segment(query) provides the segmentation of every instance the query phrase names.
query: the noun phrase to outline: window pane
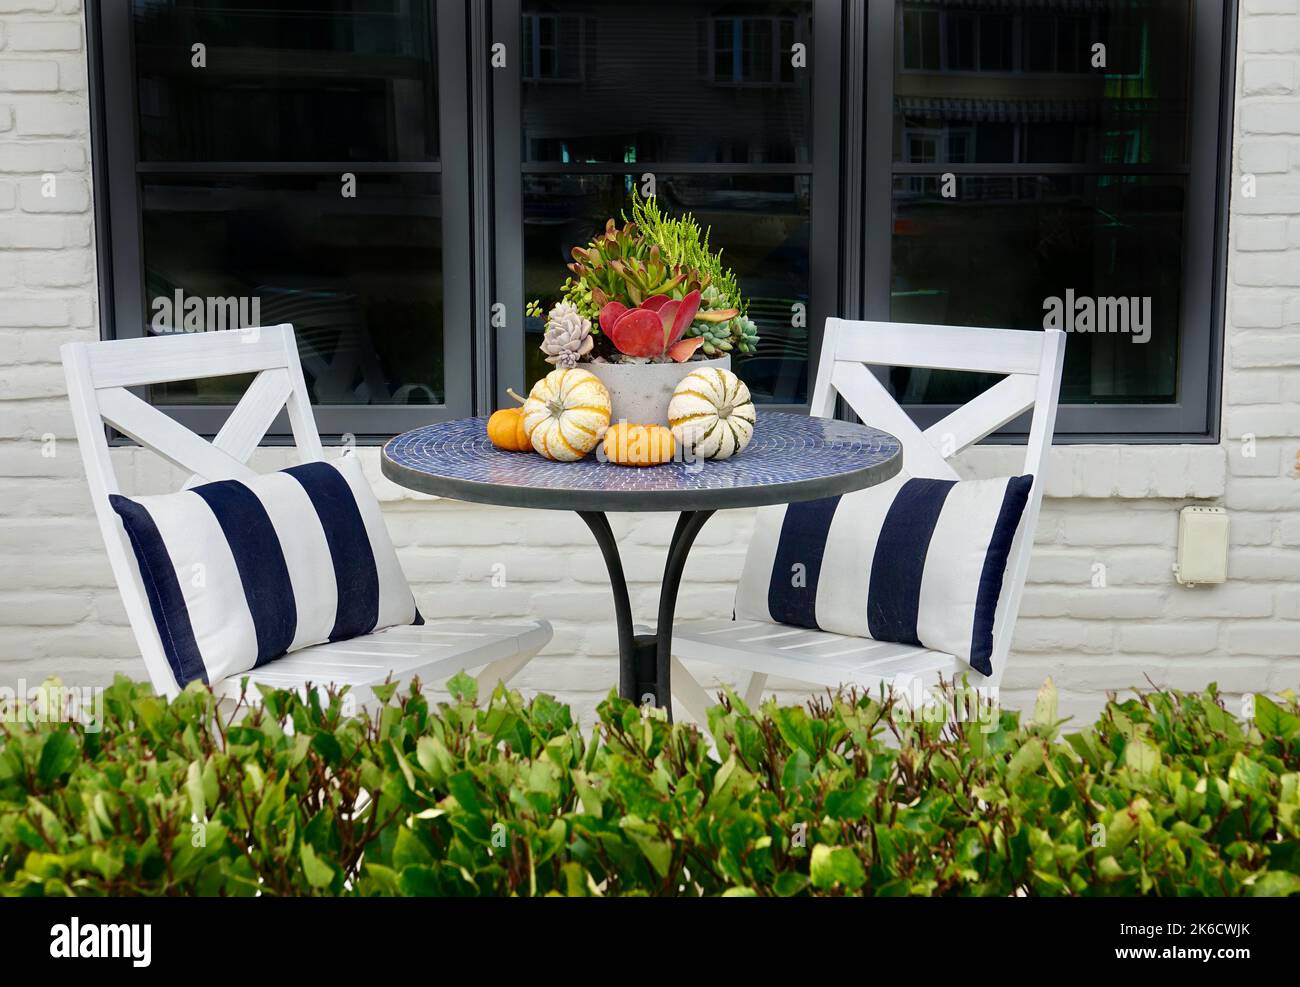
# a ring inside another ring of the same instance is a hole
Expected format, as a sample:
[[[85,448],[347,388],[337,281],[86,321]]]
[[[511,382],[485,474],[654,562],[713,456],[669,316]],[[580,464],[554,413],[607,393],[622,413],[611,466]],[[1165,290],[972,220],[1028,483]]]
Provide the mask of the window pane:
[[[155,325],[189,332],[230,327],[229,309],[216,299],[235,299],[252,324],[293,323],[312,401],[322,404],[436,404],[444,402],[442,244],[439,177],[430,174],[401,176],[358,173],[356,197],[341,196],[338,176],[247,176],[146,178],[142,187],[146,307]],[[227,378],[154,386],[152,400],[162,403],[227,403],[247,384]]]
[[[1138,0],[1095,4],[1091,17],[1023,13],[975,15],[964,2],[927,4],[925,13],[904,7],[895,79],[894,151],[897,162],[907,160],[904,136],[909,130],[967,128],[974,132],[974,160],[985,163],[1137,163],[1179,167],[1188,162],[1190,5],[1188,0]],[[944,65],[927,52],[942,22],[945,38]],[[1093,44],[1105,44],[1106,67],[1092,68]],[[1018,53],[1013,43],[1017,24],[1021,40]],[[978,48],[971,30],[978,25]]]
[[[808,305],[809,179],[802,176],[707,176],[659,175],[657,189],[660,206],[673,214],[691,212],[702,226],[711,228],[710,246],[722,249],[724,261],[734,269],[760,335],[758,353],[732,362],[758,401],[805,402],[808,342],[807,319],[795,319],[795,304]],[[528,175],[524,177],[525,299],[539,299],[545,311],[558,300],[573,246],[582,246],[604,229],[607,217],[619,218],[629,202],[631,179],[620,175]],[[530,383],[550,369],[538,351],[544,319],[531,317],[524,337],[526,377]]]
[[[140,125],[140,158],[147,161],[428,161],[438,157],[434,48],[431,4],[383,0],[219,0],[134,0],[133,9]],[[203,67],[195,66],[194,44],[203,44]]]
[[[1085,402],[1167,402],[1174,399],[1181,299],[1186,181],[1182,176],[1058,176],[960,178],[956,199],[942,198],[935,179],[904,175],[895,179],[892,254],[891,316],[895,321],[1031,329],[1044,327],[1048,299],[1074,300],[1077,314],[1067,346],[1063,400]],[[986,385],[969,380],[974,375],[918,371],[896,373],[894,383],[906,401],[942,403],[967,400]],[[1089,331],[1083,331],[1088,298],[1096,304]],[[1110,332],[1096,332],[1103,317]]]
[[[704,4],[678,0],[653,5],[524,0],[523,39],[554,37],[552,51],[525,57],[522,104],[524,160],[536,162],[758,162],[804,163],[810,161],[811,67],[790,70],[791,45],[811,43],[812,1]]]

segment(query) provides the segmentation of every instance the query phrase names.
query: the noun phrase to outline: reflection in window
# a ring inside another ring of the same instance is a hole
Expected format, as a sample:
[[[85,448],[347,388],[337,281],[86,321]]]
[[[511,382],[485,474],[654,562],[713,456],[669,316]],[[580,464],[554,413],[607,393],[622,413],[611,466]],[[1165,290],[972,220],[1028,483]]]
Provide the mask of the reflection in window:
[[[131,8],[141,160],[150,165],[139,177],[145,312],[155,312],[157,299],[236,299],[263,324],[293,323],[311,400],[324,405],[442,404],[445,400],[442,255],[442,203],[438,140],[436,61],[432,5],[341,0],[135,0]],[[155,386],[154,399],[169,403],[227,403],[242,390],[242,381],[223,378]],[[174,318],[150,326],[153,332],[221,328],[208,325],[184,327]],[[206,45],[203,69],[191,65],[191,45],[197,37]]]
[[[522,23],[522,144],[528,163],[578,163],[807,164],[811,159],[811,67],[794,68],[791,47],[811,40],[812,6],[811,1],[708,4],[675,0],[649,5],[577,0],[523,0]]]
[[[1177,359],[1182,310],[1190,92],[1190,4],[1185,0],[1128,0],[1124,2],[1011,4],[933,1],[898,3],[895,85],[891,316],[899,321],[1041,329],[1049,298],[1150,299],[1150,339],[1141,343],[1124,333],[1077,334],[1067,349],[1063,399],[1090,403],[1176,401]],[[981,387],[959,375],[925,372],[894,379],[907,401],[943,403],[970,399]],[[1106,66],[1092,67],[1092,45],[1105,44]],[[980,174],[981,164],[1020,165],[997,174]]]
[[[585,31],[594,31],[594,24],[583,17],[558,15],[553,13],[527,13],[523,16],[522,31],[522,76],[525,81],[577,81],[583,78],[582,57]]]
[[[438,130],[432,14],[427,4],[366,4],[363,11],[347,0],[315,0],[311,3],[256,0],[136,0],[132,7],[141,161],[429,161],[438,158]],[[199,38],[205,46],[203,68],[194,67],[191,47]]]
[[[752,85],[777,83],[791,85],[795,82],[795,70],[792,59],[792,49],[797,39],[797,21],[792,17],[715,17],[710,20],[711,46],[713,55],[711,80],[716,84]]]
[[[440,404],[444,402],[441,191],[437,176],[362,174],[358,178],[364,193],[354,198],[340,197],[336,176],[293,176],[149,177],[142,188],[142,229],[147,297],[255,298],[262,324],[293,323],[308,391],[316,404]],[[154,400],[166,403],[215,403],[236,398],[244,387],[229,377],[154,386]]]

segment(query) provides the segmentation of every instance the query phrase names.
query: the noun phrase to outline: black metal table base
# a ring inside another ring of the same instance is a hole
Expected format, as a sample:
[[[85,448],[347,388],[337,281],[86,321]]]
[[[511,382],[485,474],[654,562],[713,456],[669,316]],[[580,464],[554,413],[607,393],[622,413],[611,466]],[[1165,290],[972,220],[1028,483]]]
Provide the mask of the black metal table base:
[[[642,704],[649,702],[664,710],[671,720],[671,686],[670,669],[673,623],[677,597],[685,562],[698,532],[713,514],[713,509],[681,512],[671,540],[662,581],[656,629],[652,634],[635,634],[627,585],[616,540],[606,514],[598,511],[577,511],[591,530],[601,550],[610,576],[618,634],[620,661],[619,692],[622,697]]]

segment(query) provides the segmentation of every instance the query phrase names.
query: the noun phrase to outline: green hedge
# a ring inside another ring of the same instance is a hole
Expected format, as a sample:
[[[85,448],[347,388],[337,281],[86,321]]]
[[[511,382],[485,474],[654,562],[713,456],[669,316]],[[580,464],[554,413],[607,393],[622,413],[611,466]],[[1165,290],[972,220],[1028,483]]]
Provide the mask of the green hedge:
[[[711,742],[692,726],[669,724],[615,697],[601,703],[599,726],[585,735],[564,705],[498,690],[483,708],[475,704],[470,680],[459,676],[450,683],[457,701],[432,708],[417,691],[384,690],[385,706],[374,716],[345,717],[346,699],[267,692],[260,707],[231,721],[205,689],[192,688],[170,704],[124,678],[106,690],[102,731],[89,733],[78,724],[3,724],[0,735],[0,890],[7,895],[300,895],[701,894],[1050,895],[1280,895],[1300,892],[1300,709],[1293,694],[1276,703],[1259,696],[1250,724],[1227,713],[1213,688],[1200,695],[1156,691],[1109,704],[1095,726],[1062,737],[1049,684],[1028,721],[1006,711],[986,723],[911,722],[891,703],[845,693],[798,707],[748,709],[733,695],[710,713]]]

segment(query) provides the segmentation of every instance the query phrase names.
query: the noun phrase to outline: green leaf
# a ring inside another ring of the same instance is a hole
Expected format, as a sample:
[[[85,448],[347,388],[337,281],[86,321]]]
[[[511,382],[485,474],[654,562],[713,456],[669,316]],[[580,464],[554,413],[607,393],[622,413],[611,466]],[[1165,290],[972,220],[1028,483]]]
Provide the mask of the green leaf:
[[[467,702],[473,702],[477,699],[478,687],[476,680],[461,670],[446,682],[447,691],[458,701]]]
[[[1008,784],[1014,785],[1022,775],[1027,772],[1031,775],[1044,766],[1045,757],[1045,749],[1041,740],[1035,737],[1030,737],[1013,756],[1008,766],[1006,776]]]
[[[393,865],[399,871],[413,865],[422,865],[431,863],[434,859],[419,837],[406,826],[402,826],[397,832],[396,841],[392,856]]]
[[[398,688],[399,683],[395,682],[389,682],[380,685],[372,686],[371,691],[378,700],[381,705],[387,705]]]
[[[789,897],[800,893],[808,886],[809,878],[797,872],[787,871],[778,874],[773,883],[773,889],[778,896]]]
[[[829,891],[841,886],[847,891],[856,891],[865,884],[866,876],[860,861],[852,849],[845,847],[833,847],[818,843],[813,849],[810,868],[811,883],[820,890]]]
[[[1057,722],[1058,710],[1058,692],[1051,678],[1048,676],[1036,697],[1031,722],[1038,726],[1046,728],[1054,727]]]
[[[1159,751],[1138,736],[1133,736],[1126,742],[1124,756],[1126,766],[1140,774],[1150,774],[1158,768],[1161,760]]]
[[[329,887],[335,877],[335,871],[331,866],[318,858],[310,843],[303,842],[301,850],[301,856],[304,874],[312,887],[319,889]]]
[[[1254,722],[1260,733],[1266,737],[1275,737],[1288,740],[1300,733],[1300,718],[1284,710],[1266,696],[1258,694],[1255,698],[1255,715]]]
[[[186,781],[186,789],[191,805],[191,811],[198,820],[207,819],[206,800],[201,769],[198,761],[191,761],[188,767]]]
[[[816,745],[811,722],[804,708],[795,706],[776,709],[774,716],[775,721],[782,738],[792,747],[803,750],[811,757],[816,755]]]
[[[37,780],[43,787],[47,787],[64,774],[69,771],[78,758],[79,746],[74,736],[66,728],[52,732],[48,735],[42,747],[37,769]]]
[[[317,730],[311,740],[311,748],[317,752],[331,767],[336,766],[342,762],[343,758],[342,748],[337,738],[332,732],[324,730]]]
[[[668,842],[658,837],[654,827],[634,816],[627,816],[622,821],[623,830],[638,848],[661,878],[667,875],[672,856],[672,847]]]
[[[1250,885],[1250,895],[1255,896],[1262,896],[1279,897],[1300,894],[1300,875],[1284,871],[1267,871]]]
[[[832,818],[844,820],[857,820],[862,818],[870,808],[875,788],[874,784],[864,778],[848,791],[836,791],[828,794],[825,803],[826,814]]]
[[[439,882],[437,872],[434,868],[426,866],[410,866],[401,870],[399,877],[399,887],[402,895],[410,897],[428,897],[439,896],[444,893]]]

